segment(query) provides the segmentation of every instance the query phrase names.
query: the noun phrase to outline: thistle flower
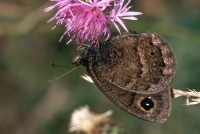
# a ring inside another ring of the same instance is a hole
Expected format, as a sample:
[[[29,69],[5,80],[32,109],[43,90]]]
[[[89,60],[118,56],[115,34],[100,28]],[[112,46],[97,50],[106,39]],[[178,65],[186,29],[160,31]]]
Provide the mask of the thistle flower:
[[[90,46],[97,46],[99,45],[99,41],[102,37],[106,39],[110,37],[111,33],[110,29],[110,25],[113,24],[117,29],[120,32],[118,24],[119,24],[127,31],[128,31],[123,21],[121,20],[136,20],[138,19],[133,16],[137,15],[141,15],[143,13],[137,12],[132,12],[128,10],[132,7],[128,6],[130,0],[124,5],[124,0],[50,0],[56,3],[55,4],[45,9],[45,13],[55,8],[58,10],[57,12],[49,21],[57,20],[57,22],[53,29],[57,27],[58,26],[63,25],[67,26],[65,31],[61,37],[61,40],[65,35],[69,35],[70,39],[68,43],[72,41],[77,40],[79,44],[84,44],[85,41],[89,41],[91,42]]]

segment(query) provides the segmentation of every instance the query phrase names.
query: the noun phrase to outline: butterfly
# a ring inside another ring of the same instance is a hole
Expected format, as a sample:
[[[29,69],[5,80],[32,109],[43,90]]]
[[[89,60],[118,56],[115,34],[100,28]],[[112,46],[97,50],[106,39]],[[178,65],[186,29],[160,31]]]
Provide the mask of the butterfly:
[[[139,118],[150,122],[159,123],[164,123],[167,119],[170,114],[171,110],[171,101],[172,95],[169,85],[175,73],[176,66],[176,62],[175,58],[174,53],[169,44],[157,34],[150,32],[144,33],[125,33],[115,36],[108,40],[100,44],[99,47],[90,47],[78,56],[74,57],[73,63],[77,66],[83,65],[82,66],[86,67],[88,74],[91,78],[96,86],[101,90],[103,94],[115,104],[128,113]]]

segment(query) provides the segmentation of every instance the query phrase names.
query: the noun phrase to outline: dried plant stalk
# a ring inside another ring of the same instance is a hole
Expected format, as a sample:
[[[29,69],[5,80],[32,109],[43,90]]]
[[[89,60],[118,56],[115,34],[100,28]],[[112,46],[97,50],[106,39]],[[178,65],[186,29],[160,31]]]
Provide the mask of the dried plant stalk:
[[[200,92],[198,92],[193,89],[194,90],[188,89],[188,91],[184,91],[177,89],[172,89],[173,95],[174,98],[181,97],[182,96],[187,97],[186,102],[187,103],[184,105],[189,105],[187,106],[192,105],[199,104],[200,102]]]

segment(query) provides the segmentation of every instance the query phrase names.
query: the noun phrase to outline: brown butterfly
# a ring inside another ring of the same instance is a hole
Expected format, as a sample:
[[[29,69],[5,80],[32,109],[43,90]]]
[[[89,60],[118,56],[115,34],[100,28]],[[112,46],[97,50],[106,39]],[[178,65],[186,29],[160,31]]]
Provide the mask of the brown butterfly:
[[[115,104],[130,114],[142,119],[152,122],[157,123],[164,123],[167,119],[171,111],[171,91],[169,85],[175,73],[176,66],[176,62],[174,54],[169,44],[155,33],[148,32],[146,33],[124,33],[120,35],[113,37],[109,40],[103,43],[98,47],[90,47],[80,55],[76,57],[73,62],[77,66],[81,65],[85,66],[89,75],[92,79],[97,87]]]

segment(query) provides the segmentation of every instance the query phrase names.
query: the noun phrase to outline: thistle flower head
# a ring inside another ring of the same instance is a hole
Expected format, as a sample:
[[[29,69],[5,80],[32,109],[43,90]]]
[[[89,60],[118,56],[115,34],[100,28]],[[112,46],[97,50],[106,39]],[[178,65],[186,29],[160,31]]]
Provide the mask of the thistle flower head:
[[[57,20],[57,22],[53,29],[61,25],[65,25],[66,29],[61,38],[62,39],[65,35],[69,35],[70,39],[68,43],[72,41],[77,40],[79,44],[83,44],[86,40],[91,42],[90,46],[97,46],[99,45],[99,41],[102,37],[107,38],[109,38],[111,34],[110,27],[111,24],[115,24],[114,25],[118,30],[120,32],[118,25],[119,24],[127,31],[128,31],[123,21],[122,20],[124,19],[135,20],[137,19],[133,16],[135,15],[139,15],[142,13],[138,12],[132,12],[128,11],[131,7],[127,7],[130,2],[130,0],[123,6],[124,2],[124,0],[50,0],[56,3],[55,4],[45,9],[45,13],[55,8],[58,10],[57,12],[49,21]]]

